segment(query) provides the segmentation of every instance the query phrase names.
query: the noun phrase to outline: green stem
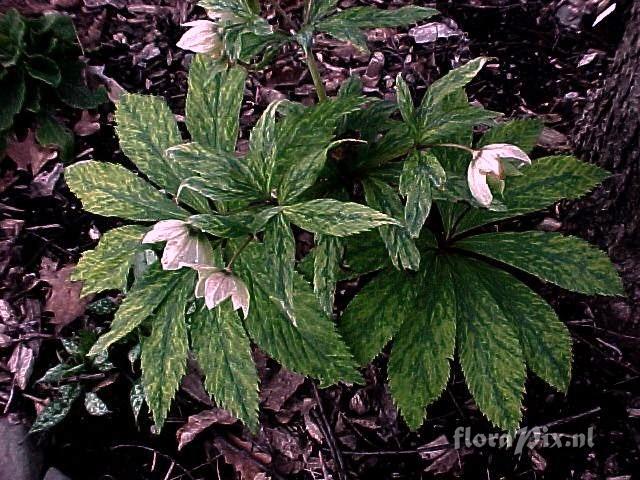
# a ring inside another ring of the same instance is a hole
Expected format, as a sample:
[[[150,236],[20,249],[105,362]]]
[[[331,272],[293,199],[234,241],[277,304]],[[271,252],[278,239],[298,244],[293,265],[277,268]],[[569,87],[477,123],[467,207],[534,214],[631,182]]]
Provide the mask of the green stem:
[[[459,149],[463,150],[473,155],[477,152],[473,149],[467,146],[457,144],[449,143],[439,143],[437,144],[432,144],[424,145],[425,148],[440,147],[456,148]]]
[[[238,249],[232,256],[231,258],[224,269],[226,271],[230,273],[231,273],[233,264],[245,248],[250,244],[253,239],[253,235],[250,235],[246,240]]]
[[[327,96],[318,67],[317,63],[310,45],[304,45],[303,48],[306,56],[306,60],[309,71],[312,77],[318,98],[319,102],[323,102],[327,100]]]

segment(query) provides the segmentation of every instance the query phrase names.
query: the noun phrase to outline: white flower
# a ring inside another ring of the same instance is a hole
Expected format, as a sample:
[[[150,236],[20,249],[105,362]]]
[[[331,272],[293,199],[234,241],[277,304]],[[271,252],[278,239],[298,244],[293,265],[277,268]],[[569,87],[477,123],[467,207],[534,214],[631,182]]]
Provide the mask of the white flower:
[[[213,252],[211,245],[203,236],[192,232],[187,223],[179,220],[166,220],[156,223],[154,226],[143,238],[142,243],[152,243],[166,241],[161,263],[164,270],[176,270],[184,266],[189,266],[195,264],[209,264],[212,262]]]
[[[237,277],[225,271],[218,268],[200,265],[193,266],[198,272],[199,278],[196,287],[195,294],[196,298],[200,298],[204,297],[206,306],[211,310],[230,297],[234,310],[242,309],[245,319],[248,315],[250,298],[248,290],[244,282]]]
[[[473,154],[473,158],[468,168],[468,182],[470,190],[474,198],[482,205],[486,207],[492,203],[493,199],[493,195],[489,187],[487,180],[487,176],[491,176],[499,179],[504,179],[505,175],[502,159],[513,159],[519,161],[515,166],[519,168],[525,164],[531,164],[531,160],[525,152],[516,146],[508,144],[490,144],[478,150]]]
[[[188,22],[182,25],[192,28],[185,32],[178,42],[177,47],[198,53],[209,54],[213,56],[219,56],[221,51],[221,40],[218,31],[218,27],[216,23],[208,20],[195,20],[197,21]]]

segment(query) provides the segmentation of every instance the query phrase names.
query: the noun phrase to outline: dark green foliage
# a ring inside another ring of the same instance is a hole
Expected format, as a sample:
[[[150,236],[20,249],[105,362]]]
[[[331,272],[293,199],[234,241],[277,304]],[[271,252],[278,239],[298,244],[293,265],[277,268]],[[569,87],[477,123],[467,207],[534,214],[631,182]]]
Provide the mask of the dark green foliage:
[[[14,9],[10,9],[0,16],[0,136],[5,137],[13,128],[15,115],[30,114],[35,117],[39,126],[37,139],[41,144],[58,146],[62,160],[69,160],[73,152],[73,138],[69,131],[54,121],[51,115],[62,105],[85,109],[94,108],[108,100],[104,88],[92,91],[85,85],[82,75],[84,64],[78,58],[82,53],[77,41],[75,29],[70,17],[60,14],[48,14],[35,18],[24,18]]]

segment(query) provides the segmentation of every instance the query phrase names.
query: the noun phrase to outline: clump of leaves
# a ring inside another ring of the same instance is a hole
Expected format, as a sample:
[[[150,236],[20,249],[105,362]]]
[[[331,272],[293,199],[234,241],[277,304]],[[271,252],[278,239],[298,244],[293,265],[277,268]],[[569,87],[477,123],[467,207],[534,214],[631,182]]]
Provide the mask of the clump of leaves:
[[[108,414],[109,410],[106,404],[98,397],[97,390],[103,385],[99,384],[91,389],[87,388],[85,379],[96,378],[102,378],[103,375],[116,369],[110,361],[107,352],[90,359],[86,356],[97,337],[93,332],[82,330],[76,339],[61,339],[64,351],[59,357],[61,362],[50,369],[36,382],[50,389],[55,389],[57,393],[51,401],[39,414],[29,432],[34,433],[45,431],[62,422],[69,413],[77,400],[84,398],[84,408],[90,415],[101,416]]]
[[[73,134],[54,119],[53,114],[63,104],[74,108],[91,109],[107,101],[106,91],[102,88],[92,91],[88,89],[83,79],[84,63],[77,58],[82,54],[72,20],[67,16],[53,13],[34,18],[24,18],[16,9],[10,9],[0,16],[0,141],[4,142],[7,134],[13,128],[16,115],[34,115],[39,126],[36,136],[41,144],[59,146],[63,159],[68,159],[73,151]]]
[[[607,172],[568,156],[529,159],[542,125],[533,119],[498,123],[499,114],[470,104],[464,89],[489,59],[475,59],[432,84],[417,108],[401,75],[397,80],[397,103],[363,97],[359,79],[346,80],[336,98],[327,99],[311,49],[314,32],[321,31],[362,46],[362,28],[407,24],[432,15],[436,11],[414,7],[381,11],[357,8],[337,12],[335,0],[307,1],[298,30],[283,38],[298,40],[307,53],[308,66],[318,90],[319,104],[307,107],[284,99],[269,105],[251,131],[248,153],[237,153],[238,121],[246,76],[245,46],[265,45],[282,34],[261,18],[257,2],[242,0],[208,0],[202,3],[216,21],[192,26],[206,36],[182,39],[200,51],[190,69],[185,121],[192,140],[185,143],[165,102],[152,96],[123,95],[116,113],[121,147],[145,178],[118,165],[93,161],[77,163],[66,170],[67,183],[91,213],[128,219],[132,224],[106,232],[96,249],[84,255],[73,278],[84,281],[85,294],[118,288],[127,292],[109,331],[91,348],[90,355],[100,355],[113,343],[136,333],[141,341],[142,386],[157,426],[162,426],[185,367],[190,348],[206,374],[205,385],[218,404],[257,429],[258,381],[249,346],[251,341],[289,369],[318,379],[321,384],[361,381],[356,366],[368,362],[393,340],[389,370],[390,389],[407,423],[415,429],[423,422],[425,407],[439,396],[449,378],[449,361],[456,353],[478,407],[499,427],[512,430],[520,422],[526,367],[563,391],[570,381],[571,344],[568,332],[550,307],[512,273],[517,269],[563,287],[589,294],[620,294],[621,284],[607,257],[580,239],[542,232],[503,232],[500,222],[584,194],[604,179]],[[334,292],[338,281],[378,272],[349,305],[336,330],[332,321]],[[298,262],[293,226],[315,234],[315,249]],[[130,271],[141,254],[152,261],[130,281]],[[480,127],[487,132],[474,143],[474,132]],[[205,47],[214,38],[215,50]]]

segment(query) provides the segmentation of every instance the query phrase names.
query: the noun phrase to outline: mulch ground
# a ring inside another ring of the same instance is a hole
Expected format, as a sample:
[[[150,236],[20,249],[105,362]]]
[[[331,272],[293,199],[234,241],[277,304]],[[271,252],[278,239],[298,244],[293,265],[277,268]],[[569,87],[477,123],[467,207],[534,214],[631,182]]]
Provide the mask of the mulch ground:
[[[458,450],[437,445],[452,441],[456,426],[469,426],[475,434],[492,430],[472,402],[458,370],[444,396],[429,409],[430,418],[416,434],[409,431],[398,416],[384,383],[386,359],[384,354],[365,370],[366,386],[337,386],[318,392],[311,382],[279,368],[274,362],[255,351],[262,384],[262,429],[257,438],[224,420],[205,396],[196,366],[185,379],[163,434],[154,435],[144,414],[136,425],[127,400],[133,372],[121,347],[112,356],[118,373],[80,380],[99,391],[112,413],[96,418],[75,407],[64,422],[40,440],[47,464],[56,466],[73,479],[104,479],[287,478],[430,478],[438,473],[445,478],[630,478],[640,464],[640,321],[640,242],[607,215],[626,172],[616,171],[611,179],[584,200],[562,203],[522,221],[532,227],[578,235],[609,251],[624,280],[627,298],[588,298],[539,284],[536,289],[553,305],[570,328],[575,341],[574,378],[567,396],[557,393],[536,378],[528,380],[524,424],[566,434],[584,433],[593,426],[594,445],[580,448],[531,448],[521,455],[499,448],[466,448]],[[622,33],[627,2],[618,2],[618,9],[596,28],[592,27],[598,1],[543,1],[465,0],[436,3],[443,14],[438,20],[448,36],[422,44],[405,30],[379,29],[369,33],[371,56],[327,38],[318,40],[317,50],[329,94],[352,73],[362,74],[368,94],[392,98],[395,76],[401,70],[418,95],[450,68],[480,54],[497,58],[470,87],[471,99],[511,117],[540,117],[547,127],[536,153],[569,152],[573,130],[590,92],[605,75]],[[64,184],[61,167],[54,161],[24,169],[7,158],[3,160],[0,182],[0,405],[13,421],[31,420],[53,393],[33,382],[57,362],[61,338],[107,326],[109,319],[77,299],[77,290],[68,280],[69,268],[114,222],[85,214]],[[164,96],[177,116],[184,112],[187,70],[191,55],[175,47],[185,21],[205,16],[190,0],[96,0],[0,1],[0,9],[13,5],[33,15],[52,8],[72,15],[95,81],[105,82],[115,96],[119,89]],[[250,77],[241,119],[243,139],[267,103],[285,96],[305,103],[314,102],[312,83],[299,50],[284,49],[272,66]],[[76,156],[128,163],[117,147],[111,104],[95,112],[60,111],[60,118],[77,133]],[[212,425],[179,451],[176,433],[189,416],[205,411],[199,419]],[[342,0],[341,5],[422,3],[426,2]],[[279,21],[269,0],[262,2],[270,21]],[[281,0],[283,9],[294,12],[301,0]]]

